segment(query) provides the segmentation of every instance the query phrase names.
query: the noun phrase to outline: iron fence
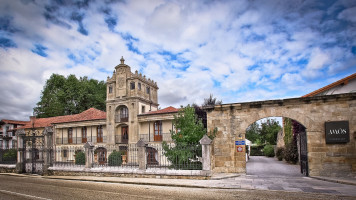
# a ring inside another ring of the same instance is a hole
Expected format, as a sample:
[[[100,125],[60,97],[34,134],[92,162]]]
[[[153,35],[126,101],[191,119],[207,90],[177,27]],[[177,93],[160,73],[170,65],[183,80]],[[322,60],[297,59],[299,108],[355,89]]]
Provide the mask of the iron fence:
[[[202,168],[201,155],[202,157],[202,150],[201,145],[186,145],[164,144],[148,144],[146,150],[147,168],[163,168],[185,170],[201,170]]]
[[[138,159],[139,161],[138,154],[138,149],[136,144],[126,144],[128,145],[123,145],[117,146],[114,148],[109,149],[108,156],[104,159],[100,159],[100,158],[103,154],[99,152],[97,152],[94,156],[94,162],[93,167],[100,168],[138,168]]]
[[[155,137],[153,133],[149,134],[141,134],[139,135],[140,139],[141,139],[146,142],[159,142],[163,141],[170,142],[172,141],[171,134],[169,133],[163,133],[157,137],[157,136]]]

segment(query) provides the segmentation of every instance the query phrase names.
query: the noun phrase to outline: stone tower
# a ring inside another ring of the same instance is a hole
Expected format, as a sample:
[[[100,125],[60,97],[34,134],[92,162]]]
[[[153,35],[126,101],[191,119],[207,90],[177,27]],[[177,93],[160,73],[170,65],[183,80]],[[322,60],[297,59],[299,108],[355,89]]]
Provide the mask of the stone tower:
[[[138,141],[139,127],[137,115],[147,112],[157,110],[158,106],[157,92],[158,90],[157,83],[152,80],[148,79],[136,70],[133,74],[130,67],[124,63],[124,57],[121,58],[121,63],[115,67],[112,77],[108,77],[106,82],[107,88],[107,98],[106,102],[107,118],[107,144],[120,144],[135,143]]]

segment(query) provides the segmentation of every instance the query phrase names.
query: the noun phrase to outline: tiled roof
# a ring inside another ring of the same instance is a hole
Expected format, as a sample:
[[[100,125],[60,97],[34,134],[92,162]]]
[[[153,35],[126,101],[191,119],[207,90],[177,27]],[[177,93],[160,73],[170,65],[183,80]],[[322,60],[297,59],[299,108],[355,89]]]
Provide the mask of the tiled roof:
[[[339,85],[346,84],[351,80],[356,78],[356,73],[355,73],[351,75],[335,82],[328,85],[324,87],[314,91],[310,93],[303,96],[301,97],[311,97],[321,93],[330,89]]]
[[[24,121],[12,120],[2,119],[1,121],[7,124],[15,124],[24,125],[30,122],[28,121]]]
[[[50,125],[60,123],[75,122],[93,120],[106,119],[106,112],[93,108],[91,108],[78,114],[61,116],[45,118],[36,118],[35,121],[34,127],[36,128],[43,127],[52,126]],[[27,128],[32,128],[32,126],[31,122],[29,122],[24,126],[19,128],[22,128],[20,129]]]
[[[149,111],[151,112],[141,114],[141,115],[145,115],[158,114],[173,113],[175,113],[179,111],[180,110],[175,108],[171,106],[160,110],[154,111]]]

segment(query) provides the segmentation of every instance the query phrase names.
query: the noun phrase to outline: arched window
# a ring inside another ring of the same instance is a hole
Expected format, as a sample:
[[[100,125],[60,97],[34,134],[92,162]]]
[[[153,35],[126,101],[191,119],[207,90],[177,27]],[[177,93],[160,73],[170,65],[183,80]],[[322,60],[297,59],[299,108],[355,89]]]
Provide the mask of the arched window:
[[[129,109],[125,106],[121,106],[116,110],[115,121],[116,122],[118,123],[123,122],[128,122],[129,115],[128,110]]]

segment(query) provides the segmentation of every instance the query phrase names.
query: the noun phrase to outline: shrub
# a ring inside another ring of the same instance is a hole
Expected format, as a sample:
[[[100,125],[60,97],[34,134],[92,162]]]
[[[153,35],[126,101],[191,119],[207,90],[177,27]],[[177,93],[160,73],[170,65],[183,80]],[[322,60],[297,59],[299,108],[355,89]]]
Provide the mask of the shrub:
[[[265,145],[264,149],[263,150],[265,156],[270,157],[274,157],[275,156],[274,149],[273,145]]]
[[[3,154],[3,161],[16,161],[17,159],[17,150],[15,149],[11,149],[9,150]]]
[[[78,165],[85,165],[85,156],[84,152],[77,152],[75,156],[75,164]]]
[[[283,147],[279,147],[278,149],[277,147],[276,155],[279,161],[282,161],[283,160],[284,152],[284,148]]]
[[[262,156],[264,155],[262,149],[265,147],[263,146],[251,146],[251,149],[250,156]]]
[[[284,152],[284,158],[287,162],[295,164],[298,162],[298,151],[297,146],[295,142],[295,141],[292,140],[291,142],[287,144]]]
[[[122,162],[122,158],[123,152],[114,150],[109,156],[108,159],[108,165],[111,166],[121,166]]]

